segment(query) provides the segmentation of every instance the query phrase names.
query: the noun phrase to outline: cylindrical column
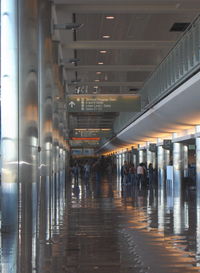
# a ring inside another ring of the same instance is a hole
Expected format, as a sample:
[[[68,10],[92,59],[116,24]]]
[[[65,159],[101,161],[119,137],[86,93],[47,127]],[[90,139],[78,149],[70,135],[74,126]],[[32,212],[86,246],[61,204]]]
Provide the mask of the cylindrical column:
[[[183,170],[183,145],[180,143],[173,143],[173,159],[174,175],[174,180],[176,184],[176,180],[179,181],[180,181],[182,176]]]
[[[139,163],[145,162],[144,161],[144,150],[140,149],[142,150],[139,150]]]
[[[182,214],[182,194],[181,196],[182,189],[182,185],[181,176],[179,171],[177,171],[174,181],[173,190],[173,197],[174,195],[173,201],[173,205],[174,223],[173,221],[174,229],[174,233],[176,234],[180,234],[182,231],[184,227],[184,226],[182,223],[183,219]]]
[[[151,162],[153,165],[153,154],[148,148],[146,152],[147,154],[147,169],[149,165]]]
[[[183,147],[183,158],[184,172],[184,177],[188,177],[188,147],[189,146],[185,145]]]
[[[165,223],[165,187],[164,183],[158,183],[158,229],[161,231],[163,231]]]
[[[180,143],[173,143],[173,157],[174,177],[173,188],[174,200],[174,204],[173,208],[174,212],[174,233],[177,234],[181,233],[182,228],[181,217],[181,204],[182,200],[181,195],[182,183],[183,163],[183,145]]]
[[[165,167],[164,162],[164,150],[162,146],[158,146],[157,150],[158,166],[158,177],[159,183],[165,182],[164,181],[164,165]]]
[[[196,217],[197,221],[196,226],[196,244],[197,258],[200,258],[200,235],[199,237],[200,231],[200,138],[196,138]]]
[[[137,155],[135,153],[131,156],[133,156],[133,163],[136,168],[137,164]]]
[[[38,86],[38,33],[38,10],[37,1],[25,0],[20,0],[18,5],[19,13],[19,66],[20,70],[19,71],[19,158],[20,162],[19,171],[19,180],[20,186],[19,201],[20,205],[19,216],[20,223],[19,236],[19,254],[18,271],[22,273],[31,272],[36,266],[36,248],[32,246],[36,245],[37,235],[37,193],[39,177],[38,172],[38,159],[39,155],[38,151],[39,141],[39,127]]]
[[[155,170],[156,166],[156,152],[153,152],[152,155],[152,161],[153,167]]]
[[[170,160],[170,150],[164,149],[164,162],[165,168],[168,164],[169,166]]]
[[[200,188],[200,138],[196,138],[196,186],[199,190]],[[200,193],[200,190],[199,191]]]
[[[1,162],[2,166],[1,187],[1,244],[1,273],[17,273],[18,235],[18,188],[18,169],[19,165],[18,156],[18,81],[18,29],[19,26],[18,21],[18,0],[2,0],[1,3],[1,145],[2,155]]]
[[[53,136],[53,111],[54,95],[56,91],[56,86],[54,80],[54,76],[52,68],[53,64],[52,55],[51,28],[51,5],[50,1],[40,0],[38,10],[38,52],[39,56],[38,61],[39,90],[40,90],[39,103],[40,107],[39,116],[40,123],[39,130],[41,152],[40,153],[40,159],[39,163],[40,177],[38,195],[39,212],[38,221],[39,221],[38,226],[39,227],[38,234],[41,240],[45,240],[49,238],[51,229],[50,225],[52,222],[52,213],[48,210],[52,204],[52,200],[50,200],[51,194],[51,189],[53,192],[53,184],[50,160],[52,152],[51,149]],[[44,258],[47,246],[39,244],[37,249],[40,254],[37,258],[37,270],[42,272],[45,271],[44,266]]]

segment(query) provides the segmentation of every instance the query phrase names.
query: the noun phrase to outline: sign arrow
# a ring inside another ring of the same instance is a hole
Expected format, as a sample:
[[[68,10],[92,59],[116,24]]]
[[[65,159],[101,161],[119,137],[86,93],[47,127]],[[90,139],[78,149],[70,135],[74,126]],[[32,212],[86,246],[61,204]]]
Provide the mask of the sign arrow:
[[[72,109],[75,105],[75,104],[72,100],[69,104],[69,105]]]

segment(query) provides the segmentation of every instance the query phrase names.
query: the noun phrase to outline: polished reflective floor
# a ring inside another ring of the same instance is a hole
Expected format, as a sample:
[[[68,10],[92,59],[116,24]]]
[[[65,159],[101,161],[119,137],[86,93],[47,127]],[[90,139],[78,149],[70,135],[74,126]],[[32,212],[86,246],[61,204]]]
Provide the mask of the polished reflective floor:
[[[120,178],[104,176],[99,183],[93,177],[86,181],[80,179],[77,184],[73,181],[68,186],[68,190],[64,209],[60,205],[59,219],[52,227],[51,234],[47,234],[45,239],[40,240],[38,249],[40,253],[36,253],[38,265],[31,272],[46,273],[112,273],[132,273],[191,272],[200,272],[200,202],[198,190],[192,185],[182,181],[168,182],[164,181],[156,182],[146,185],[122,185]]]

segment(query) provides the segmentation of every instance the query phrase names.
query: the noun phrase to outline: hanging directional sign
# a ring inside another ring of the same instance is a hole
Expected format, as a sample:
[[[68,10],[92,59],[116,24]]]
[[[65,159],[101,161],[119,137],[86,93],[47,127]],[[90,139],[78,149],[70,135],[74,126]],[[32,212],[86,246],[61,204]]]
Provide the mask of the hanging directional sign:
[[[71,147],[95,147],[99,146],[100,141],[99,137],[98,139],[92,139],[80,138],[82,139],[78,138],[71,138],[73,139],[69,140],[69,143]]]
[[[156,144],[152,143],[150,143],[149,146],[149,151],[154,152],[156,152],[157,148]]]
[[[81,130],[75,129],[77,130],[73,130],[70,134],[70,137],[110,137],[112,136],[112,132],[111,129],[79,129]]]
[[[119,94],[117,95],[99,94],[97,95],[69,95],[67,99],[68,109],[69,112],[136,112],[141,111],[141,108],[140,95]]]
[[[173,147],[172,141],[168,139],[164,139],[166,140],[163,140],[163,148],[169,150],[171,150]]]

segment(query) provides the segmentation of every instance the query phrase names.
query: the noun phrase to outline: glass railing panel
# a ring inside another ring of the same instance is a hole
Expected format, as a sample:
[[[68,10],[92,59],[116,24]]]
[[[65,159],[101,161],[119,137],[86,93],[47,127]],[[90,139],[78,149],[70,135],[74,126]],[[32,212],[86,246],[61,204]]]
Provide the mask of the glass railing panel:
[[[200,70],[200,15],[189,27],[172,49],[170,51],[166,57],[149,78],[145,83],[143,87],[140,91],[141,99],[141,105],[142,111],[139,113],[132,113],[132,116],[127,116],[127,119],[122,114],[123,120],[121,126],[115,125],[115,133],[121,130],[130,123],[137,119],[141,115],[164,97],[175,90],[180,84],[184,82]],[[121,114],[120,114],[117,120],[120,119]],[[127,123],[126,121],[124,125],[124,120],[127,120]]]
[[[145,110],[157,101],[167,94],[171,92],[183,81],[192,74],[196,72],[200,69],[200,16],[194,22],[188,29],[167,56],[158,67],[150,77],[148,81],[144,85],[140,92],[142,99],[142,109]]]

